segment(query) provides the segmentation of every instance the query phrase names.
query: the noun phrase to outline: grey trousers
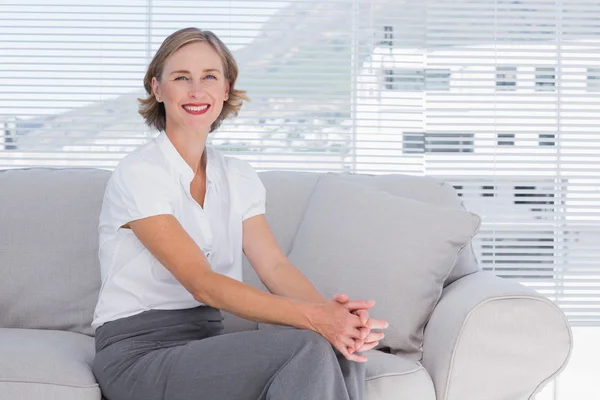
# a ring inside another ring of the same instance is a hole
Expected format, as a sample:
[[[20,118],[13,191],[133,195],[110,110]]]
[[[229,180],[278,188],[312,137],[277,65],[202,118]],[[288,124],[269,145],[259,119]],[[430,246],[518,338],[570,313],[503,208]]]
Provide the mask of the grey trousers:
[[[223,334],[222,312],[206,305],[195,308],[180,310],[152,310],[106,323],[96,330],[96,354],[91,368],[107,400],[303,400],[360,400],[364,399],[365,364],[347,360],[323,337],[311,331],[289,328],[249,331]]]

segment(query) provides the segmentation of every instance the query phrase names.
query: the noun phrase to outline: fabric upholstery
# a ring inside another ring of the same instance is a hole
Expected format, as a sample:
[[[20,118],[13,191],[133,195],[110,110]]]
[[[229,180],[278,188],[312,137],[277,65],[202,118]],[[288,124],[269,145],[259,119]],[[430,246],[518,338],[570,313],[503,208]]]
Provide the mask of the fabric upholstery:
[[[0,329],[0,400],[30,399],[61,400],[69,399],[78,400],[99,400],[101,396],[99,387],[91,370],[91,363],[95,354],[94,347],[94,339],[82,334],[60,331],[29,329]]]
[[[387,192],[396,196],[412,199],[426,203],[439,206],[461,209],[465,209],[461,200],[456,191],[451,185],[433,177],[423,176],[416,176],[400,174],[378,175],[352,174],[338,174],[342,178],[347,179],[353,182],[367,185]],[[444,282],[444,286],[449,284],[462,277],[480,270],[477,258],[474,252],[472,243],[470,243],[460,251],[459,256],[451,272]]]
[[[428,373],[420,363],[403,356],[388,354],[378,350],[370,350],[363,353],[368,359],[366,367],[366,377],[365,400],[397,400],[401,399],[420,400],[436,400],[434,386]]]
[[[98,257],[98,220],[105,186],[110,175],[109,171],[94,169],[63,169],[36,168],[34,169],[0,170],[0,227],[0,266],[4,277],[0,281],[0,328],[36,328],[62,330],[92,335],[91,321],[100,286],[100,275]]]
[[[488,272],[479,272],[460,279],[446,288],[425,330],[423,353],[423,364],[431,375],[435,385],[437,400],[461,400],[471,397],[482,400],[511,399],[528,399],[564,368],[570,356],[572,345],[571,331],[565,316],[551,301],[516,282],[500,278]]]
[[[384,318],[391,323],[381,344],[420,359],[423,328],[441,293],[443,283],[456,261],[458,252],[468,244],[479,228],[480,217],[463,210],[444,208],[396,196],[339,178],[332,174],[325,174],[319,180],[300,226],[289,257],[290,261],[304,273],[326,297],[330,298],[337,293],[347,293],[351,298],[374,299],[377,303],[370,313],[376,318]]]

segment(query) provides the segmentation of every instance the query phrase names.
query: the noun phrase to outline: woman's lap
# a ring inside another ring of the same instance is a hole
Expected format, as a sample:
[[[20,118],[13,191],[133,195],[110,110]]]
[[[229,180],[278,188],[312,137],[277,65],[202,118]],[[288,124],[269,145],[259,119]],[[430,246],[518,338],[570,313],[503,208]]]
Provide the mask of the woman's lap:
[[[321,336],[311,331],[294,329],[269,329],[216,335],[202,339],[181,342],[128,340],[116,343],[100,351],[94,361],[94,370],[108,399],[113,400],[126,399],[163,400],[182,400],[222,398],[227,399],[262,399],[272,380],[277,374],[297,353],[308,349],[315,355],[310,368],[330,368],[332,358],[337,357],[333,347]],[[338,357],[339,363],[350,363],[341,369],[361,368],[354,363]]]

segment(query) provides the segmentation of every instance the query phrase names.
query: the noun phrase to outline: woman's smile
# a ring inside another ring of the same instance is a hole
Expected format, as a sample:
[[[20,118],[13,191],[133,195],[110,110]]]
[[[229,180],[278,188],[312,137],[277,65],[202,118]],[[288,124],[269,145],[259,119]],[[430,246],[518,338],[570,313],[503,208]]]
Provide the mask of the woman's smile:
[[[210,106],[209,104],[187,104],[182,106],[183,109],[188,113],[194,115],[200,115],[204,114],[209,110]]]

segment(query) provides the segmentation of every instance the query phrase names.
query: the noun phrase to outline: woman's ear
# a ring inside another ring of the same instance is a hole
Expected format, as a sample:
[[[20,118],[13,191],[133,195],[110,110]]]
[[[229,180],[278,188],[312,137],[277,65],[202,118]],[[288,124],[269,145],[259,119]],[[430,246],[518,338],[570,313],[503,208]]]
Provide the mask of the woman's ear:
[[[160,91],[160,86],[158,81],[156,77],[153,77],[152,80],[152,88],[153,94],[157,100],[158,101],[160,101],[161,96]]]
[[[228,100],[229,96],[230,88],[230,84],[228,81],[225,86],[225,92],[224,99],[227,100]]]

